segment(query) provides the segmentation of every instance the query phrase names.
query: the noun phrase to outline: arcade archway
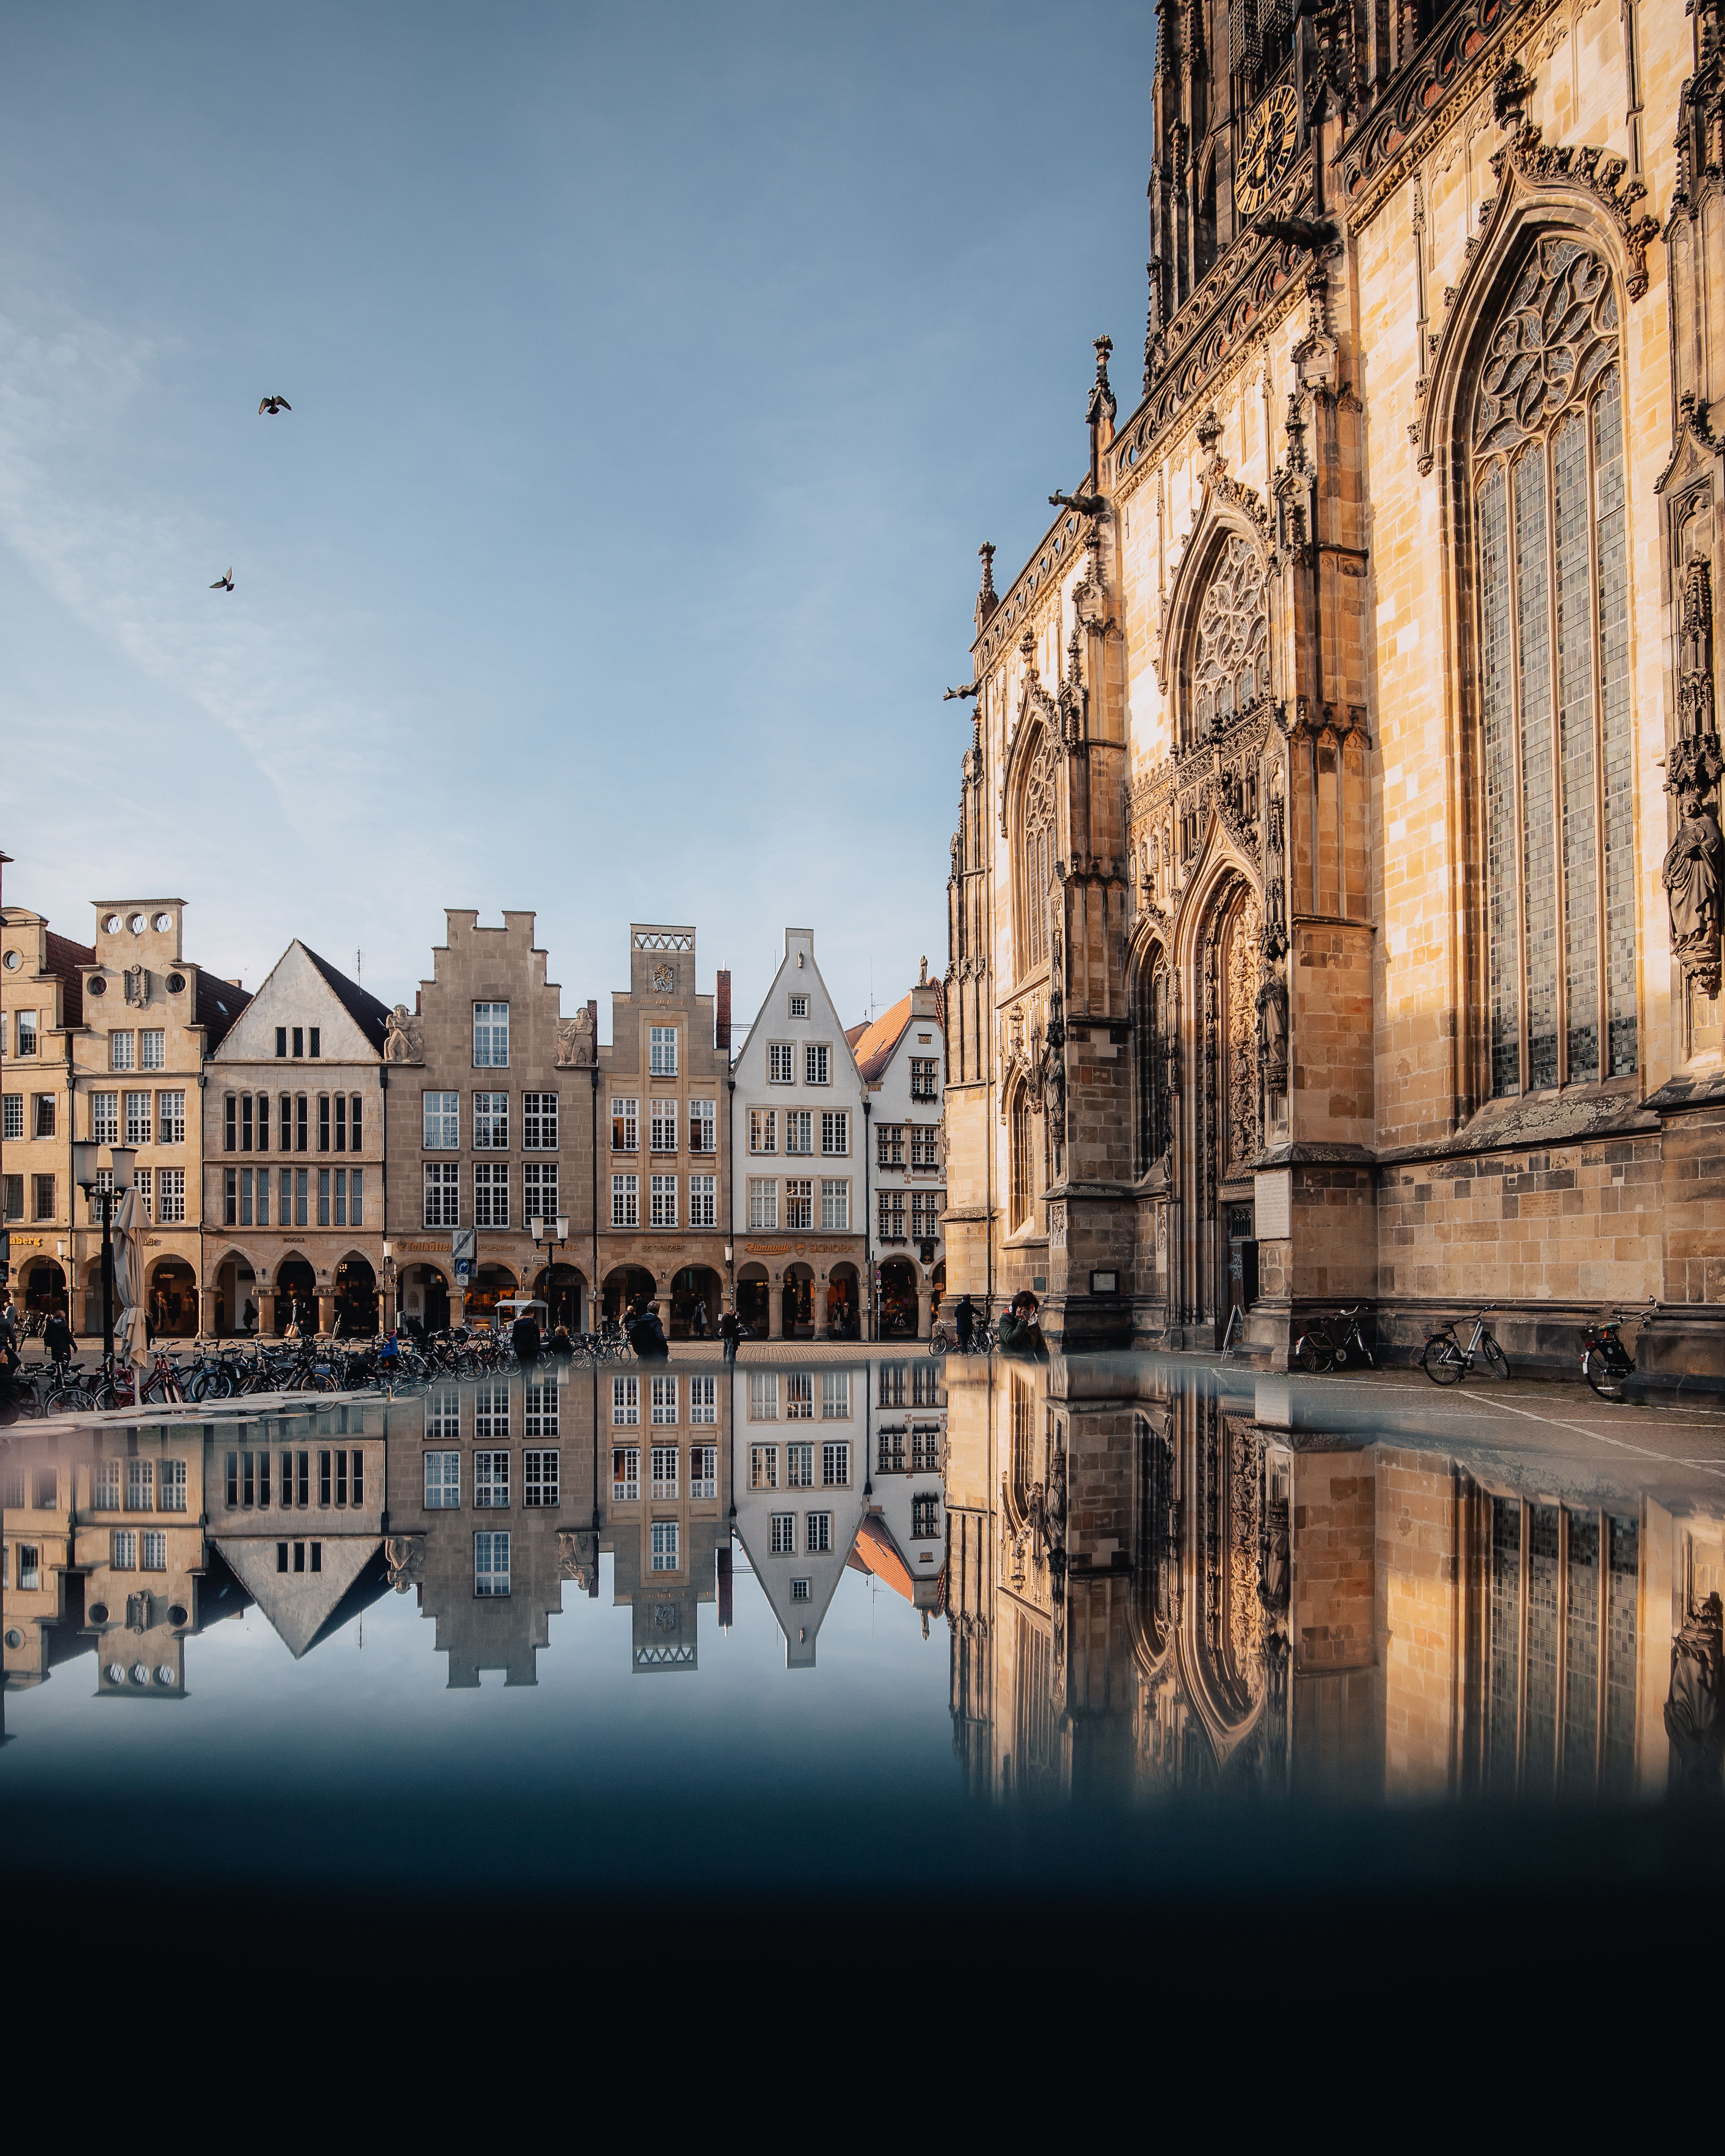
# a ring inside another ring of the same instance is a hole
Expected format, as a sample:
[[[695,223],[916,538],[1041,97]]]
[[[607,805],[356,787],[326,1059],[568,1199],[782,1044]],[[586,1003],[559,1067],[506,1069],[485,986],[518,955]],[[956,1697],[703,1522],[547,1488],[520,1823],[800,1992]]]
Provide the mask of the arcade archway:
[[[336,1266],[334,1276],[336,1327],[341,1337],[370,1338],[376,1335],[378,1322],[378,1302],[376,1275],[370,1263],[357,1253],[351,1253]]]
[[[199,1330],[198,1296],[196,1278],[190,1265],[180,1258],[170,1257],[159,1260],[151,1271],[146,1294],[146,1312],[157,1337],[194,1337]]]
[[[882,1338],[916,1338],[918,1330],[918,1296],[916,1269],[910,1260],[901,1256],[886,1260],[880,1267],[880,1331]]]
[[[587,1284],[582,1270],[572,1265],[560,1263],[541,1269],[533,1284],[533,1293],[544,1301],[547,1306],[545,1322],[547,1330],[553,1330],[561,1324],[573,1335],[585,1329],[583,1312],[587,1298]]]
[[[716,1336],[721,1305],[722,1286],[719,1274],[706,1266],[686,1266],[676,1272],[672,1281],[670,1333],[674,1337],[711,1337]]]
[[[770,1329],[770,1283],[766,1268],[756,1262],[744,1265],[737,1281],[736,1304],[737,1317],[751,1338],[759,1339],[768,1337]]]
[[[603,1308],[607,1321],[621,1321],[631,1309],[653,1306],[658,1291],[653,1273],[639,1265],[624,1265],[616,1269],[606,1277],[603,1290]]]

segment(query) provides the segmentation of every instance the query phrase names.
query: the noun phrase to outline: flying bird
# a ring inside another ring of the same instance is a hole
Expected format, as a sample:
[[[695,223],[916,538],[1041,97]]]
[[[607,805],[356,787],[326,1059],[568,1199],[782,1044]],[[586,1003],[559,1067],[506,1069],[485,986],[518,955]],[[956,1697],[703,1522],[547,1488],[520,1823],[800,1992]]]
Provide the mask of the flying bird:
[[[268,413],[274,415],[284,411],[291,411],[291,407],[285,398],[276,395],[268,395],[261,401],[259,408],[259,414]]]
[[[208,588],[212,589],[223,589],[231,593],[234,588],[234,582],[233,571],[231,567],[222,578],[217,580]]]

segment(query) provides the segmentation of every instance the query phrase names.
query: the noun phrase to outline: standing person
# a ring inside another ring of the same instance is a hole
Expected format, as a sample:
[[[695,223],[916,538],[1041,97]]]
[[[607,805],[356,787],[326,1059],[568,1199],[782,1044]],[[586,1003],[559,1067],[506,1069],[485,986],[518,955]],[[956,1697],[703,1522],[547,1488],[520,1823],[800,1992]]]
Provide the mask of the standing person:
[[[733,1306],[727,1303],[720,1320],[719,1334],[723,1348],[724,1358],[727,1363],[733,1363],[736,1358],[741,1336],[741,1323]]]
[[[0,1337],[7,1348],[15,1356],[18,1348],[18,1333],[16,1313],[11,1296],[8,1292],[0,1304]]]
[[[52,1363],[63,1363],[69,1361],[74,1352],[74,1343],[69,1324],[64,1311],[57,1307],[49,1316],[45,1322],[44,1337],[46,1352]]]
[[[655,1306],[643,1305],[628,1327],[628,1338],[638,1359],[644,1362],[669,1359],[669,1344]]]
[[[960,1352],[968,1355],[972,1350],[976,1315],[974,1306],[968,1291],[959,1300],[954,1309],[954,1321]]]
[[[550,1343],[552,1355],[561,1359],[567,1359],[572,1357],[574,1351],[573,1342],[567,1325],[559,1323],[553,1330]]]
[[[531,1308],[522,1308],[511,1329],[511,1344],[518,1361],[526,1365],[536,1362],[542,1349],[542,1336],[536,1319]]]
[[[704,1296],[696,1298],[692,1308],[691,1320],[692,1335],[696,1339],[704,1341],[707,1336],[708,1317]]]

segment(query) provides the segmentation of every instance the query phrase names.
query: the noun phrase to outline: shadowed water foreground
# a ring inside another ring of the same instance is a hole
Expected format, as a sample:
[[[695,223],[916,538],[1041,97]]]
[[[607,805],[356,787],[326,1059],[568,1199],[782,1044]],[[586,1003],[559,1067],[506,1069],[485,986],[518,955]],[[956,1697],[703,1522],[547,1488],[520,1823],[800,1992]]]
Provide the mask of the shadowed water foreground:
[[[1158,1358],[774,1359],[752,1350],[741,1365],[542,1372],[260,1414],[200,1410],[12,1430],[4,1454],[6,1733],[0,1808],[16,1895],[64,1912],[88,1896],[217,1909],[439,1904],[449,1912],[722,1906],[744,1930],[864,1892],[906,1922],[959,1907],[983,1932],[1049,1898],[1102,1916],[1101,1947],[1127,1951],[1132,1910],[1203,1934],[1207,1913],[1269,1897],[1343,1939],[1388,1898],[1426,1894],[1458,1926],[1472,1896],[1564,1909],[1589,1884],[1678,1878],[1692,1907],[1721,1886],[1725,1415],[1606,1406],[1562,1389],[1512,1385],[1438,1396],[1417,1378],[1286,1379]],[[126,1822],[124,1876],[90,1875],[118,1816]]]

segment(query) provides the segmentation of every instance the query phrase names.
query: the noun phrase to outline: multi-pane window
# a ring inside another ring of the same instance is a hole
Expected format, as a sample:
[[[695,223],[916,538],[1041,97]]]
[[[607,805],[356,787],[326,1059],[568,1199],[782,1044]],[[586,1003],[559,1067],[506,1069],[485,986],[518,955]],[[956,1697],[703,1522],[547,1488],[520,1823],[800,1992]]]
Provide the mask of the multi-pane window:
[[[508,1164],[501,1163],[475,1163],[473,1168],[475,1199],[473,1224],[478,1227],[505,1228],[509,1225]]]
[[[635,1377],[613,1377],[611,1420],[614,1424],[638,1424],[640,1419],[639,1405],[639,1379]]]
[[[146,1070],[161,1070],[166,1067],[165,1046],[165,1030],[162,1029],[144,1029],[139,1033],[139,1068]]]
[[[821,1226],[824,1230],[848,1232],[850,1229],[850,1183],[847,1178],[823,1178],[821,1181]]]
[[[830,1082],[830,1050],[825,1044],[806,1044],[804,1049],[804,1081],[807,1085],[824,1086]]]
[[[655,1445],[651,1448],[651,1495],[656,1500],[675,1500],[679,1494],[679,1448],[675,1445]]]
[[[612,1127],[611,1148],[614,1151],[633,1152],[638,1151],[639,1099],[635,1097],[613,1098],[610,1106]]]
[[[474,1503],[477,1509],[507,1509],[510,1502],[510,1455],[507,1450],[480,1450],[474,1453]]]
[[[9,1094],[3,1096],[3,1124],[0,1124],[0,1133],[7,1141],[19,1141],[24,1137],[24,1096],[21,1094]]]
[[[749,1452],[749,1487],[752,1490],[770,1490],[778,1487],[778,1447],[772,1445],[752,1445]]]
[[[808,1602],[811,1598],[811,1581],[806,1578],[793,1578],[789,1583],[791,1599],[794,1602]]]
[[[906,1398],[906,1366],[901,1363],[883,1363],[877,1366],[877,1404],[882,1405],[904,1405]]]
[[[510,1592],[510,1533],[506,1531],[480,1531],[475,1534],[475,1593],[480,1596],[507,1596]]]
[[[880,1237],[884,1240],[903,1240],[905,1232],[903,1194],[896,1190],[882,1190],[877,1194],[877,1221]]]
[[[795,1516],[793,1512],[775,1512],[770,1515],[770,1554],[794,1554],[796,1550]]]
[[[507,1381],[501,1378],[479,1383],[475,1390],[475,1434],[477,1438],[506,1438],[510,1434],[510,1394]]]
[[[832,1546],[832,1514],[829,1512],[810,1512],[805,1515],[804,1553],[819,1553],[829,1552]]]
[[[937,1539],[940,1532],[939,1513],[940,1499],[937,1491],[913,1495],[911,1510],[911,1532],[913,1538],[920,1540]]]
[[[640,1451],[639,1446],[616,1446],[612,1450],[612,1498],[614,1502],[636,1502],[639,1496]]]
[[[670,1099],[653,1098],[649,1102],[649,1148],[653,1152],[674,1153],[678,1150],[678,1101]]]
[[[1491,1093],[1501,1096],[1603,1080],[1636,1070],[1635,843],[1625,464],[1617,302],[1608,264],[1574,239],[1539,240],[1508,298],[1481,373],[1472,420],[1473,486],[1476,531],[1487,1014]]]
[[[320,1225],[362,1224],[362,1170],[321,1169],[317,1172],[317,1221]]]
[[[279,1225],[289,1226],[290,1209],[293,1225],[308,1225],[308,1170],[280,1170]],[[458,1209],[458,1169],[451,1163],[444,1171],[449,1178],[447,1210],[449,1224],[455,1224]]]
[[[696,1445],[691,1448],[689,1472],[690,1477],[690,1495],[692,1499],[711,1499],[717,1496],[717,1447],[713,1445]]]
[[[649,1222],[654,1228],[675,1228],[678,1224],[677,1188],[678,1178],[675,1174],[654,1173],[649,1179]]]
[[[937,1097],[938,1077],[938,1063],[937,1059],[912,1058],[910,1063],[910,1091],[912,1100],[931,1101]]]
[[[558,1168],[556,1163],[526,1162],[522,1165],[523,1219],[555,1220],[558,1205]]]
[[[35,1096],[33,1134],[36,1138],[51,1138],[55,1135],[56,1122],[56,1096],[51,1093]]]
[[[689,1104],[689,1148],[691,1152],[710,1154],[716,1152],[716,1102],[711,1099],[692,1099]]]
[[[904,1472],[906,1464],[905,1453],[906,1430],[903,1424],[894,1426],[880,1425],[878,1435],[877,1472]]]
[[[795,1068],[794,1060],[795,1051],[792,1044],[769,1043],[768,1050],[769,1083],[788,1085],[794,1083]]]
[[[476,1002],[474,1006],[474,1064],[476,1068],[507,1068],[509,1062],[509,1004],[506,1002]]]
[[[187,1462],[178,1459],[165,1459],[160,1464],[157,1509],[165,1512],[184,1513],[187,1509]]]
[[[850,1446],[847,1440],[827,1440],[822,1445],[822,1483],[824,1487],[849,1487],[850,1478]]]
[[[911,1234],[913,1238],[933,1240],[937,1236],[938,1203],[937,1193],[916,1191],[911,1194]]]
[[[119,1095],[115,1092],[95,1092],[91,1095],[91,1138],[95,1143],[113,1145],[119,1142]]]
[[[523,1503],[525,1507],[557,1507],[560,1502],[560,1452],[554,1449],[528,1449],[523,1452]]]
[[[110,1537],[110,1567],[116,1570],[132,1570],[136,1568],[137,1537],[135,1530],[113,1530]]]
[[[775,1179],[751,1177],[748,1180],[747,1224],[750,1230],[777,1229],[778,1224],[778,1184]]]
[[[651,1568],[654,1572],[675,1572],[680,1569],[680,1528],[677,1521],[653,1522],[651,1528]]]
[[[110,1033],[110,1069],[115,1071],[129,1071],[136,1068],[135,1035],[131,1030]]]
[[[126,1508],[130,1511],[152,1511],[154,1507],[154,1463],[151,1459],[134,1457],[127,1460]]]
[[[147,1091],[127,1091],[123,1097],[126,1143],[135,1147],[151,1144],[153,1123],[153,1096]]]
[[[559,1096],[555,1092],[524,1092],[521,1102],[522,1149],[554,1151],[558,1147],[558,1116]]]
[[[812,1111],[789,1110],[784,1114],[784,1150],[787,1154],[806,1155],[812,1152],[814,1122]]]
[[[457,1163],[425,1163],[424,1170],[424,1225],[428,1228],[454,1227],[459,1224],[459,1168]],[[281,1224],[286,1225],[285,1208],[291,1171],[282,1170],[284,1213]]]
[[[778,1152],[778,1111],[772,1109],[752,1108],[749,1111],[749,1152],[755,1154],[773,1154]]]
[[[441,1383],[432,1386],[425,1396],[425,1435],[428,1440],[459,1437],[461,1396],[459,1387],[452,1383]]]
[[[813,1224],[813,1186],[810,1179],[804,1178],[789,1178],[785,1182],[784,1227],[792,1230],[810,1229]]]
[[[177,1090],[158,1093],[157,1096],[157,1142],[164,1145],[183,1143],[185,1139],[185,1092]],[[260,1150],[267,1148],[267,1116],[268,1095],[259,1096],[264,1120],[261,1128],[259,1143]]]
[[[0,1181],[0,1206],[6,1221],[22,1220],[24,1210],[24,1178],[20,1174],[5,1174]]]
[[[148,1168],[134,1168],[132,1181],[146,1218],[154,1221],[154,1171]]]
[[[812,1488],[814,1485],[814,1447],[811,1443],[792,1443],[786,1447],[786,1486],[791,1488]]]
[[[785,1416],[788,1420],[811,1419],[813,1414],[812,1373],[804,1371],[788,1373],[785,1380]]]
[[[716,1224],[716,1178],[711,1174],[693,1174],[690,1178],[689,1225],[692,1228],[711,1227]]]
[[[649,1075],[658,1076],[675,1076],[678,1071],[677,1030],[674,1026],[654,1025],[649,1028]]]
[[[696,1425],[711,1425],[716,1424],[716,1379],[711,1375],[690,1378],[689,1422]]]
[[[424,1506],[426,1509],[458,1509],[460,1501],[460,1453],[457,1450],[428,1450],[424,1454]]]
[[[121,1508],[121,1463],[116,1458],[97,1460],[92,1469],[91,1486],[91,1505],[94,1511],[114,1511]]]
[[[501,1150],[508,1147],[508,1093],[501,1091],[476,1091],[473,1097],[473,1146],[475,1150]]]
[[[18,1550],[18,1587],[22,1591],[39,1591],[41,1584],[40,1557],[40,1546],[21,1543]]]
[[[655,1424],[675,1424],[678,1419],[678,1379],[673,1376],[655,1376],[650,1379],[650,1420]]]
[[[35,1056],[38,1052],[39,1034],[39,1014],[35,1011],[19,1010],[15,1014],[15,1031],[16,1053],[21,1058]]]
[[[614,1229],[635,1227],[639,1225],[639,1178],[634,1174],[614,1174],[611,1178],[612,1203],[611,1209],[611,1224]]]
[[[453,1091],[429,1091],[424,1093],[424,1147],[428,1150],[451,1150],[459,1147],[459,1094]],[[283,1144],[286,1143],[286,1096],[284,1096]]]
[[[911,1145],[911,1164],[913,1168],[934,1169],[938,1166],[938,1125],[914,1124],[910,1127]]]
[[[937,1425],[917,1424],[912,1430],[911,1472],[940,1472],[941,1431]]]
[[[913,1405],[937,1405],[940,1376],[938,1363],[917,1363],[911,1367],[911,1394]]]
[[[141,1535],[141,1569],[146,1571],[165,1571],[167,1568],[167,1538],[164,1532],[158,1530],[146,1530]]]
[[[524,1387],[524,1435],[530,1438],[557,1437],[560,1433],[559,1386],[555,1374],[526,1378]]]
[[[52,1174],[36,1173],[33,1175],[33,1219],[38,1222],[50,1222],[54,1219],[56,1209],[55,1199],[56,1178]]]
[[[849,1111],[830,1111],[823,1112],[821,1118],[821,1149],[823,1155],[831,1157],[849,1155]]]
[[[824,1372],[822,1378],[822,1419],[850,1419],[851,1414],[850,1374],[848,1370]]]

